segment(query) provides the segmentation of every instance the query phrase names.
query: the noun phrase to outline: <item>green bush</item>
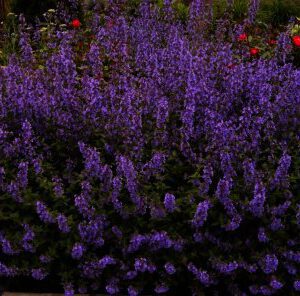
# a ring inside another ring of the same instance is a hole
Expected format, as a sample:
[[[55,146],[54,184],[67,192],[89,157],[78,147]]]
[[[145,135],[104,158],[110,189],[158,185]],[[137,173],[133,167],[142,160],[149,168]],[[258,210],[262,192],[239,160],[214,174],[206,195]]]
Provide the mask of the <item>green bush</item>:
[[[258,17],[262,20],[271,24],[276,27],[287,24],[289,20],[292,16],[299,16],[300,14],[300,0],[274,0],[270,1],[263,1],[261,5],[261,9]]]

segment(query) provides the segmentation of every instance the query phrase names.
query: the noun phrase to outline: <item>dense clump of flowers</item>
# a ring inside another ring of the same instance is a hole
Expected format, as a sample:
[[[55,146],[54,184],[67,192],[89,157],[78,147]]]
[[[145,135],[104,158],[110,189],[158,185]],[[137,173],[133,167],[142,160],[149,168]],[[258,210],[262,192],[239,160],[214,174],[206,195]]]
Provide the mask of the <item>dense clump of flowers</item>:
[[[90,292],[136,295],[158,294],[183,295],[217,294],[222,290],[224,295],[273,294],[279,292],[288,295],[300,290],[299,275],[299,239],[297,235],[300,225],[299,181],[300,71],[288,62],[289,49],[285,46],[292,39],[285,34],[279,36],[274,55],[266,60],[256,47],[244,52],[248,59],[240,58],[241,52],[218,33],[207,36],[203,29],[207,25],[212,7],[203,0],[193,1],[186,24],[177,20],[170,1],[166,1],[159,7],[146,0],[135,11],[134,17],[129,17],[123,1],[109,1],[107,6],[95,7],[85,20],[58,27],[48,33],[51,38],[42,50],[30,40],[30,34],[23,34],[20,43],[21,56],[13,55],[6,66],[0,69],[0,279],[27,275],[37,280],[45,280],[53,275],[59,276],[66,295]],[[245,46],[249,38],[242,28],[233,38],[240,47]],[[259,1],[250,1],[249,19],[252,23],[257,12]]]

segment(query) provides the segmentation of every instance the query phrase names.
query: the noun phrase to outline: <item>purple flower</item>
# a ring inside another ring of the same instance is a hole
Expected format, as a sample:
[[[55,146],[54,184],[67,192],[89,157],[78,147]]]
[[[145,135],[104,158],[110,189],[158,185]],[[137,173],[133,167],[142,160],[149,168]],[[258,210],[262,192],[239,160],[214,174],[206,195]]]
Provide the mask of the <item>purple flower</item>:
[[[281,218],[274,218],[271,223],[269,227],[270,227],[270,229],[274,232],[284,228],[284,224],[283,226]]]
[[[227,232],[228,231],[233,231],[237,229],[238,227],[239,229],[240,224],[242,221],[242,219],[240,215],[238,214],[234,214],[229,224],[227,224],[225,228]]]
[[[49,212],[47,208],[43,202],[39,201],[37,201],[36,204],[36,211],[39,216],[40,219],[45,223],[54,223],[55,221],[55,220],[51,214]]]
[[[90,197],[88,193],[84,191],[80,194],[76,196],[75,197],[75,205],[80,213],[85,217],[89,218],[92,217],[95,211],[95,209],[94,207],[90,205],[89,200],[90,202]]]
[[[212,178],[214,173],[213,170],[213,168],[209,162],[205,167],[204,166],[202,178],[204,182],[203,183],[200,190],[200,194],[206,194],[209,190],[210,186],[212,182]]]
[[[51,262],[52,259],[50,259],[52,258],[46,255],[41,255],[39,258],[39,260],[43,263],[47,263]]]
[[[138,289],[134,288],[136,287],[130,286],[127,288],[128,294],[130,296],[138,296],[139,294]]]
[[[168,235],[165,231],[160,231],[162,232],[155,232],[151,235],[149,237],[149,242],[148,242],[151,249],[156,251],[157,250],[164,248],[170,248],[173,244],[172,240],[170,239]]]
[[[114,265],[116,264],[116,260],[112,257],[107,255],[108,256],[105,256],[101,259],[98,261],[98,266],[102,269],[103,269],[107,266],[110,265]]]
[[[175,196],[172,194],[166,193],[165,197],[164,198],[164,205],[166,210],[170,213],[174,212],[176,203],[175,202]]]
[[[150,263],[147,268],[148,272],[150,273],[154,273],[157,269],[155,265],[151,263]]]
[[[219,181],[218,186],[217,184],[216,196],[221,203],[224,207],[228,215],[232,216],[236,215],[236,210],[232,201],[229,197],[230,191],[232,184],[232,180],[230,179],[224,178]]]
[[[159,206],[155,206],[155,205],[150,207],[150,213],[152,218],[155,219],[159,219],[157,220],[164,218],[166,216],[166,212],[165,209]]]
[[[28,181],[28,163],[26,162],[21,162],[18,167],[17,179],[17,183],[19,186],[19,187],[23,189],[27,187]]]
[[[96,149],[89,147],[85,144],[83,142],[79,142],[78,144],[80,151],[82,154],[84,159],[84,163],[86,172],[89,177],[96,177],[100,175],[101,171],[101,167],[100,156]]]
[[[13,181],[11,181],[11,182],[7,187],[7,191],[12,197],[15,201],[19,203],[23,202],[23,199],[20,194],[20,189],[17,183]]]
[[[18,270],[17,268],[9,267],[4,264],[1,261],[0,264],[0,276],[9,277],[13,277],[17,275],[19,271]]]
[[[140,205],[140,198],[138,197],[137,186],[137,173],[131,160],[124,156],[120,156],[118,160],[118,170],[119,174],[124,176],[126,181],[126,187],[129,193],[132,200],[136,205]]]
[[[197,232],[193,234],[193,239],[194,237],[195,242],[199,243],[203,242],[204,238],[202,233],[199,233]]]
[[[148,237],[144,236],[145,235],[136,234],[131,237],[129,246],[128,247],[128,252],[135,252],[137,251],[144,245],[148,242]]]
[[[239,268],[239,264],[235,261],[227,263],[218,263],[216,266],[217,270],[221,273],[228,274],[232,273],[234,271]]]
[[[82,257],[85,250],[85,248],[82,244],[78,243],[74,243],[76,244],[73,246],[71,254],[72,258],[77,259],[77,260],[81,258]]]
[[[163,283],[156,285],[156,286],[154,290],[157,294],[161,294],[166,293],[169,291],[169,287],[164,283]]]
[[[153,175],[158,174],[163,171],[163,166],[166,160],[166,156],[165,154],[160,152],[155,152],[157,153],[154,153],[150,161],[144,165],[142,169],[145,176],[147,180]]]
[[[123,206],[122,202],[118,199],[120,192],[122,188],[122,183],[119,177],[114,177],[112,180],[112,187],[111,200],[114,207],[116,211],[121,212]]]
[[[200,282],[201,283],[206,286],[209,286],[211,284],[211,280],[209,275],[207,271],[202,270],[198,270],[197,275],[196,273],[196,277]]]
[[[37,280],[43,280],[47,275],[47,274],[43,268],[38,268],[36,269],[32,269],[31,272],[32,277]]]
[[[289,201],[285,201],[282,205],[281,203],[279,206],[275,207],[274,206],[271,210],[272,215],[280,216],[284,215],[290,206],[291,205],[291,201],[287,200]]]
[[[14,249],[11,244],[11,242],[7,239],[5,238],[0,236],[0,243],[2,246],[2,252],[7,255],[13,255],[18,253],[18,251],[14,250]]]
[[[56,197],[62,197],[64,193],[63,185],[62,184],[62,180],[60,178],[56,177],[52,178],[52,180],[54,184],[53,190],[54,192]]]
[[[199,227],[203,226],[204,223],[207,219],[208,215],[208,211],[212,206],[210,201],[206,200],[207,201],[200,202],[197,207],[196,212],[195,214],[192,222],[194,226],[198,228]]]
[[[256,174],[255,162],[248,159],[243,162],[244,178],[246,185],[250,185],[254,184],[255,180]]]
[[[0,189],[3,190],[4,188],[5,171],[6,170],[2,167],[0,167]]]
[[[285,263],[285,266],[284,266],[287,271],[289,275],[296,275],[297,273],[297,267],[296,269],[295,265],[289,263]]]
[[[35,159],[31,162],[33,163],[34,170],[37,175],[41,173],[42,173],[43,169],[42,171],[41,162],[41,160],[39,159]]]
[[[175,273],[176,272],[176,268],[175,267],[172,263],[169,262],[165,264],[164,267],[167,273],[171,275]]]
[[[286,31],[280,33],[278,38],[277,39],[277,45],[275,51],[275,56],[279,64],[284,64],[290,61],[290,57],[292,52],[291,39],[290,35],[288,31]]]
[[[260,227],[258,233],[258,239],[260,242],[264,242],[265,243],[269,241],[269,239],[266,234],[265,231],[266,230],[262,227]]]
[[[86,294],[88,291],[87,287],[83,286],[81,286],[78,288],[78,292],[81,294]]]
[[[68,283],[64,285],[64,295],[67,296],[74,296],[75,292],[74,291],[73,285],[70,283]]]
[[[99,247],[103,246],[104,242],[102,236],[104,225],[104,221],[102,217],[98,217],[96,218],[91,220],[87,223],[88,222],[83,222],[78,225],[78,228],[79,234],[83,242],[94,245],[98,247]]]
[[[25,231],[26,231],[22,239],[22,245],[24,249],[25,250],[30,252],[34,252],[35,250],[32,244],[33,241],[35,237],[35,233],[34,232],[27,223],[23,225]]]
[[[163,97],[157,102],[157,104],[156,109],[157,107],[156,120],[156,125],[158,129],[162,129],[169,115],[168,109],[169,108],[168,103],[168,102],[167,98]]]
[[[123,235],[121,230],[116,226],[113,226],[112,228],[112,232],[115,234],[118,239],[121,239]]]
[[[255,186],[254,192],[254,196],[252,200],[251,200],[249,204],[250,210],[254,216],[256,216],[261,217],[263,213],[264,209],[264,205],[266,198],[266,190],[262,183],[256,183]]]
[[[177,252],[182,252],[184,248],[186,241],[182,239],[176,239],[178,240],[174,240],[172,241],[173,249]]]
[[[29,37],[27,33],[23,32],[21,32],[21,37],[19,41],[19,44],[21,48],[22,57],[23,61],[27,63],[31,63],[34,62],[34,57],[32,48],[29,42]]]
[[[298,291],[300,291],[300,280],[295,280],[297,281],[294,281],[293,285],[295,290]]]
[[[274,294],[273,290],[269,288],[270,287],[263,285],[265,286],[261,286],[260,289],[260,293],[263,295],[272,295]]]
[[[120,293],[119,292],[119,288],[117,284],[117,282],[116,282],[112,280],[113,281],[111,281],[107,284],[105,288],[107,289],[105,290],[109,293],[108,294],[112,295]]]
[[[105,268],[110,265],[114,265],[116,264],[116,260],[110,256],[107,255],[105,256],[99,260],[95,260],[87,262],[85,262],[82,266],[82,272],[85,277],[92,279],[94,279],[100,276]]]
[[[249,5],[249,9],[248,13],[249,15],[249,19],[250,23],[253,23],[255,19],[257,12],[259,8],[260,0],[251,0]]]
[[[144,272],[148,270],[148,260],[145,258],[139,258],[135,259],[135,261],[134,266],[136,271],[144,273]]]
[[[276,170],[275,175],[272,181],[272,186],[275,187],[281,186],[284,188],[288,188],[289,184],[288,177],[288,171],[290,167],[291,163],[291,156],[285,153],[280,159],[278,168]]]
[[[194,274],[194,275],[200,283],[201,283],[206,286],[209,286],[211,283],[211,279],[207,271],[199,269],[192,263],[188,263],[187,268],[190,272]]]
[[[272,254],[271,255],[267,255],[262,259],[261,266],[264,273],[268,274],[272,273],[276,271],[278,266],[278,260],[276,256],[277,255]]]
[[[59,214],[56,219],[58,224],[58,226],[60,230],[62,233],[66,233],[70,232],[70,227],[69,227],[67,218],[62,214]]]
[[[283,286],[282,282],[281,282],[276,279],[272,279],[270,283],[270,285],[273,289],[278,290],[282,288]]]
[[[124,277],[124,279],[130,280],[134,279],[137,275],[137,271],[135,270],[133,271],[128,271]]]

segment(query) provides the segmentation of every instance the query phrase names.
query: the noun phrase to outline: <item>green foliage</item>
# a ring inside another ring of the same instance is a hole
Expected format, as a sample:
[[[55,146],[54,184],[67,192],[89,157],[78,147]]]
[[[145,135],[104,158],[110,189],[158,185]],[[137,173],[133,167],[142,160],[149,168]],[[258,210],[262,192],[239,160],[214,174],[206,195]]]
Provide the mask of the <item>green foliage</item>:
[[[176,12],[178,16],[181,21],[186,21],[188,17],[188,6],[183,3],[179,1],[180,2],[175,3],[174,6]]]
[[[4,39],[1,45],[0,52],[0,64],[2,65],[6,64],[8,60],[8,56],[14,53],[18,53],[18,22],[17,15],[13,14],[14,13],[9,13],[6,18],[5,22],[3,24],[2,31],[4,38]]]
[[[239,20],[244,19],[247,14],[248,10],[248,2],[244,0],[235,0],[233,4],[233,15],[234,19]]]
[[[276,27],[287,24],[289,20],[292,16],[295,16],[300,15],[300,1],[298,0],[294,1],[290,0],[273,0],[271,1],[263,1],[261,5],[261,8],[259,13],[258,18],[265,22],[267,22],[271,24]]]
[[[5,18],[10,9],[10,7],[11,1],[9,0],[0,0],[0,20],[6,19]]]

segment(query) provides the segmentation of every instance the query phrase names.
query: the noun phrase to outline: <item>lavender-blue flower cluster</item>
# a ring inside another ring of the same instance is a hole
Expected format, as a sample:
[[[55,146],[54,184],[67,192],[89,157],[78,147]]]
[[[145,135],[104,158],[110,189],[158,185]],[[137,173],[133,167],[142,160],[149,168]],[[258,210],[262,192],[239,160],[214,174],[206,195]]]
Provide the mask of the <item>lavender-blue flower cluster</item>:
[[[185,295],[274,295],[279,291],[284,295],[293,295],[300,290],[299,228],[300,224],[299,182],[300,112],[300,70],[280,57],[283,51],[280,47],[275,56],[268,59],[258,57],[247,61],[238,58],[239,52],[227,41],[212,33],[208,36],[203,30],[213,8],[202,0],[191,1],[188,23],[183,23],[176,18],[170,1],[163,1],[162,8],[147,0],[143,0],[133,17],[128,17],[125,1],[112,1],[89,12],[84,29],[61,26],[49,34],[51,42],[33,46],[29,33],[22,33],[20,41],[20,55],[12,55],[7,65],[0,70],[0,279],[27,275],[37,280],[46,280],[53,275],[59,276],[66,295],[94,291],[111,295],[152,295],[156,294]],[[252,23],[260,1],[251,1],[249,16]],[[79,49],[80,42],[84,42],[84,50]],[[90,32],[94,38],[85,40]]]

